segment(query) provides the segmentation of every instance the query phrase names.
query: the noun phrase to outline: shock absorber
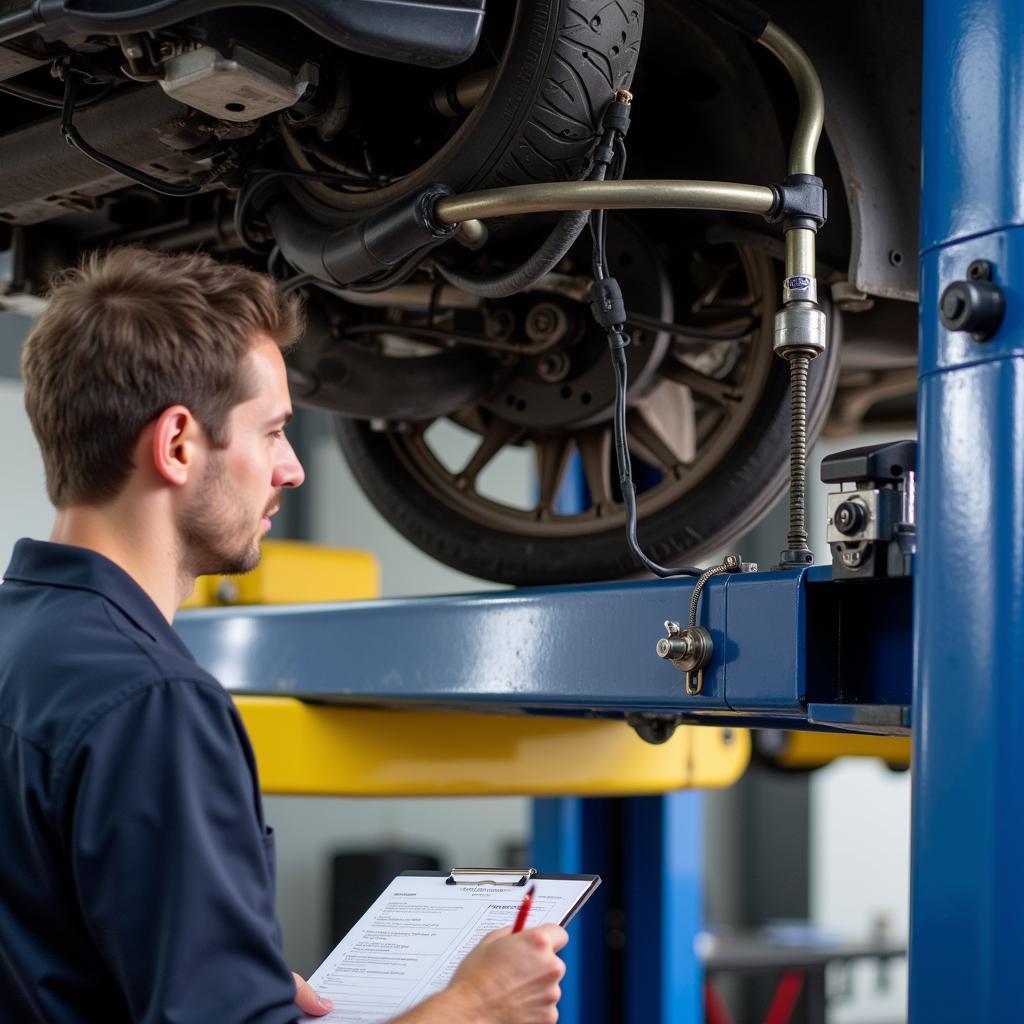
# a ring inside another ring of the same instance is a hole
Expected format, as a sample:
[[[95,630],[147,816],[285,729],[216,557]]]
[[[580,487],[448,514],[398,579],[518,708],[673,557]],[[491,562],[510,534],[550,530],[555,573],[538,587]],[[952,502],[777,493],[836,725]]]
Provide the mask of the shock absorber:
[[[826,196],[821,179],[814,174],[814,159],[824,120],[824,101],[819,79],[809,58],[791,37],[768,21],[756,40],[775,55],[788,70],[799,95],[799,117],[789,157],[788,173],[781,186],[774,186],[779,194],[777,208],[768,219],[781,221],[785,230],[786,260],[782,307],[775,316],[773,342],[775,353],[789,362],[791,392],[789,522],[787,545],[780,557],[781,567],[801,567],[813,563],[813,554],[809,548],[806,520],[807,397],[810,362],[826,348],[827,330],[825,315],[818,302],[815,253],[816,233],[827,217]]]

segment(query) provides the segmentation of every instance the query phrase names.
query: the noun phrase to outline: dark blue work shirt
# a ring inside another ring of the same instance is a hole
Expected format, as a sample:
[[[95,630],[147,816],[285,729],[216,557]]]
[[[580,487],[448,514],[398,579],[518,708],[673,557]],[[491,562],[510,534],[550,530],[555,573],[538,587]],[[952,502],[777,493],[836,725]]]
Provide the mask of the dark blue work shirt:
[[[146,593],[123,570],[95,552],[69,546],[21,540],[0,587],[0,1022],[18,1024],[79,1022],[197,1024],[280,1024],[296,1020],[293,982],[282,958],[280,932],[275,918],[273,838],[264,823],[253,753],[239,716],[224,688],[199,666]]]

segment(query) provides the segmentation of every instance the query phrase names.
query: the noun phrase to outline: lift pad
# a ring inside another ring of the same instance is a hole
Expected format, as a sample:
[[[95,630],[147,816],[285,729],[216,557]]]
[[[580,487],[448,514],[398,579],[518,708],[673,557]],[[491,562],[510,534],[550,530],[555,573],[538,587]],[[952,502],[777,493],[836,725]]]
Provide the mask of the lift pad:
[[[612,796],[658,794],[681,789],[723,787],[733,784],[745,770],[751,752],[747,730],[682,727],[663,745],[646,744],[625,722],[437,712],[338,708],[311,704],[291,697],[236,697],[257,756],[262,791],[269,794],[355,796],[473,796],[534,795]]]

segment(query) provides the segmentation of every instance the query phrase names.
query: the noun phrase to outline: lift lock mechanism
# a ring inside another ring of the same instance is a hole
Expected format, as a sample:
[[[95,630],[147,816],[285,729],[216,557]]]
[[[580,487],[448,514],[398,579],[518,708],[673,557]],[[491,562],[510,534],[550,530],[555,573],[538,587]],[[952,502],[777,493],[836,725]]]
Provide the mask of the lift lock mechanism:
[[[697,696],[703,691],[703,669],[710,663],[713,652],[713,643],[710,631],[696,623],[701,593],[708,580],[717,575],[741,572],[757,572],[757,563],[743,563],[740,555],[727,555],[722,564],[705,570],[698,578],[691,595],[688,626],[684,629],[675,621],[665,621],[666,637],[657,641],[656,652],[659,657],[670,661],[681,671],[685,673],[685,688],[688,696]]]
[[[840,485],[841,490],[828,495],[828,540],[832,554],[833,578],[869,578],[909,576],[916,543],[914,516],[914,484],[917,442],[908,440],[836,453],[823,459],[821,467],[822,482]],[[853,490],[841,489],[846,484],[853,484]]]

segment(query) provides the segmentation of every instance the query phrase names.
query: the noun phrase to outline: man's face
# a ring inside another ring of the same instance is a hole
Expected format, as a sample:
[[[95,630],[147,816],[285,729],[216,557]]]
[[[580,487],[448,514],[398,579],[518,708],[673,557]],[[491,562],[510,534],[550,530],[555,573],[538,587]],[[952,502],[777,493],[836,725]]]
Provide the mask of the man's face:
[[[244,361],[253,386],[253,397],[235,407],[229,415],[227,448],[210,448],[208,462],[201,481],[182,512],[179,524],[187,566],[192,575],[247,573],[256,567],[261,557],[260,541],[270,528],[270,517],[279,509],[282,488],[301,486],[305,473],[283,431],[292,413],[284,361],[277,346],[270,339],[251,350]]]

